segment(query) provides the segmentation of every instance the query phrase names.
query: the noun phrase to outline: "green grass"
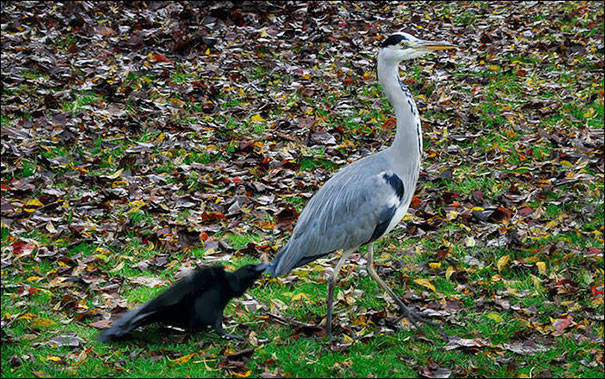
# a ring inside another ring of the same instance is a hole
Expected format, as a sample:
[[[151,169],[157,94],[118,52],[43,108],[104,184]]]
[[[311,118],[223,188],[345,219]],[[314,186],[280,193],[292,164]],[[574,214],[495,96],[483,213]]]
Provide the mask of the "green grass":
[[[233,323],[237,300],[227,308],[227,329],[232,332],[254,332],[257,341],[253,357],[236,373],[251,369],[253,373],[264,367],[304,376],[338,375],[353,376],[413,376],[417,370],[407,363],[413,361],[423,365],[434,362],[444,367],[473,371],[478,376],[508,376],[505,366],[492,366],[490,356],[495,353],[506,359],[519,360],[519,356],[496,347],[511,342],[511,335],[526,333],[528,326],[511,311],[474,308],[475,295],[455,291],[456,281],[437,278],[434,282],[440,299],[458,299],[471,306],[456,317],[465,320],[463,325],[444,324],[445,331],[452,335],[487,338],[494,347],[475,350],[471,353],[463,350],[444,351],[445,342],[428,326],[419,331],[407,330],[405,322],[401,331],[380,333],[381,327],[370,323],[342,333],[352,338],[352,344],[339,352],[331,352],[328,341],[320,337],[293,337],[293,328],[263,318],[264,311],[238,313],[237,327]],[[2,297],[3,314],[33,313],[36,319],[48,319],[54,322],[50,325],[21,318],[15,319],[11,324],[11,334],[32,337],[20,345],[3,344],[3,356],[31,354],[31,358],[10,374],[19,376],[27,373],[42,372],[51,376],[77,376],[92,372],[100,376],[119,374],[125,377],[145,376],[152,370],[157,375],[214,375],[224,372],[219,367],[221,351],[227,347],[238,350],[245,346],[220,340],[213,332],[192,334],[163,331],[161,327],[149,327],[145,333],[134,331],[132,340],[112,344],[94,343],[97,331],[72,323],[61,325],[67,318],[47,309],[43,304],[56,302],[61,296],[54,291],[41,291],[27,298],[28,307],[12,300],[13,293]],[[299,280],[294,287],[273,281],[265,282],[248,293],[262,304],[283,304],[282,317],[292,317],[300,322],[315,323],[325,315],[326,286],[319,272],[311,272],[304,282]],[[563,337],[548,346],[548,351],[525,358],[529,367],[519,367],[517,373],[529,375],[531,371],[550,369],[554,376],[563,376],[570,372],[581,372],[585,376],[596,376],[599,369],[589,369],[579,364],[580,360],[590,358],[585,353],[592,345]],[[335,303],[335,315],[347,325],[361,320],[360,315],[387,309],[390,315],[394,314],[393,305],[375,297],[382,292],[368,276],[359,276],[360,267],[346,264],[337,291],[350,291],[341,284],[349,283],[362,292],[351,304]],[[526,275],[516,274],[509,268],[500,273],[515,291],[529,290],[530,295],[520,300],[524,308],[534,304],[542,317],[533,321],[539,325],[551,324],[546,315],[557,316],[554,308]],[[53,336],[70,332],[76,332],[92,349],[81,362],[74,362],[74,354],[67,348],[53,347],[43,343],[30,353],[30,346]],[[122,288],[129,303],[134,306],[159,293],[162,289],[127,285]],[[260,236],[242,236],[228,233],[227,238],[234,248],[241,248],[251,241],[258,242]],[[152,256],[156,252],[132,245],[131,256],[137,260]],[[35,267],[35,275],[52,276],[53,265],[47,263]],[[3,278],[4,285],[26,279],[34,273],[25,271],[19,277]],[[488,268],[470,280],[488,278],[498,271]],[[552,364],[563,352],[571,363],[567,365]],[[74,249],[74,253],[93,254],[94,250],[83,245]],[[116,275],[128,277],[141,275],[138,270],[128,271],[121,270]],[[488,312],[497,313],[505,322],[497,322],[487,317]],[[174,359],[194,353],[188,363],[179,363]],[[30,282],[33,287],[44,287],[45,279]],[[171,280],[174,267],[159,275]],[[399,282],[395,275],[385,275],[392,285]],[[495,254],[494,259],[513,252],[504,249]],[[236,267],[247,262],[243,257],[231,264]],[[303,293],[306,297],[299,301],[292,301],[293,296]],[[420,293],[424,288],[413,285],[409,290]],[[418,335],[425,335],[428,340],[417,340]],[[105,363],[94,357],[104,357]],[[379,259],[378,264],[389,262]],[[129,360],[138,364],[125,364]],[[352,306],[358,311],[349,312]]]

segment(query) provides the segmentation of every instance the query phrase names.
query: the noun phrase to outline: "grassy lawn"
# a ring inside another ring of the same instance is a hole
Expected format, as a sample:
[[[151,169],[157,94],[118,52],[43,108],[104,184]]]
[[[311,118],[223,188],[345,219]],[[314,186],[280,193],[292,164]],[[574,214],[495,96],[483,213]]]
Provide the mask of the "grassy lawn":
[[[211,10],[176,4],[141,9],[103,4],[95,11],[79,4],[61,9],[62,18],[54,17],[52,7],[40,6],[47,29],[29,14],[28,4],[14,3],[2,27],[4,54],[18,68],[2,77],[2,377],[196,377],[219,376],[367,377],[458,376],[505,377],[603,377],[603,244],[604,223],[603,124],[603,5],[598,3],[467,3],[368,4],[328,3],[303,11],[257,3],[259,9]],[[405,318],[397,322],[397,307],[367,274],[364,248],[351,257],[338,276],[334,314],[335,340],[325,338],[327,279],[339,256],[317,260],[281,278],[265,278],[225,309],[225,330],[248,337],[247,342],[221,340],[214,332],[186,333],[157,325],[133,332],[131,339],[113,343],[95,342],[104,319],[144,303],[174,282],[186,266],[222,264],[231,270],[246,264],[270,260],[287,240],[297,217],[312,194],[342,165],[388,146],[395,133],[391,107],[377,82],[373,64],[380,36],[393,31],[385,19],[422,37],[453,41],[461,48],[454,54],[415,60],[402,69],[403,80],[416,96],[423,123],[423,165],[411,211],[397,228],[375,245],[377,271],[405,302],[439,324],[448,338],[429,325],[416,329]],[[55,65],[28,59],[20,51],[39,54],[38,43],[53,54]],[[201,20],[218,25],[201,29],[217,43],[191,37]],[[304,34],[288,27],[282,35],[273,25],[304,25]],[[95,27],[71,17],[85,11]]]

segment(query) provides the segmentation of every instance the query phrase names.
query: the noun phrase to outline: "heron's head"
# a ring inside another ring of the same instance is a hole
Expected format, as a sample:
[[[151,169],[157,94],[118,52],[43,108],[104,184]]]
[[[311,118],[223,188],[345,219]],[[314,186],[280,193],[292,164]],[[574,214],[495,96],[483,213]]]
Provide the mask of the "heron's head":
[[[383,42],[381,51],[380,52],[384,59],[389,60],[401,61],[415,58],[437,50],[455,49],[457,47],[450,43],[442,41],[432,41],[422,40],[403,32],[399,32],[390,36]]]

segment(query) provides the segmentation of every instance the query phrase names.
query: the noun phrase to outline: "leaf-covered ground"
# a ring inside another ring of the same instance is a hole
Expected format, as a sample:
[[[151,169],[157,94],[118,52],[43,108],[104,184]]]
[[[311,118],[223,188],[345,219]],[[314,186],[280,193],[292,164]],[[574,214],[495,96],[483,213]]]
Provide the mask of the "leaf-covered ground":
[[[2,2],[2,148],[2,376],[193,376],[570,376],[599,377],[603,372],[603,250],[604,216],[603,95],[603,4],[599,2],[326,3],[136,2],[131,4],[84,2]],[[279,279],[265,279],[226,309],[226,329],[249,337],[249,343],[222,341],[213,333],[186,334],[157,327],[135,332],[130,340],[112,344],[94,342],[99,330],[108,326],[109,318],[148,300],[195,265],[222,263],[231,268],[272,258],[287,239],[304,204],[338,167],[388,146],[394,135],[393,113],[375,78],[375,57],[382,38],[402,29],[422,38],[452,41],[460,50],[408,62],[401,74],[417,99],[423,122],[425,151],[418,189],[408,216],[378,247],[377,270],[408,304],[440,324],[450,337],[443,338],[430,325],[415,330],[406,319],[396,323],[397,308],[367,275],[363,252],[354,255],[339,275],[335,313],[336,341],[324,339],[326,280],[337,258],[318,260]]]

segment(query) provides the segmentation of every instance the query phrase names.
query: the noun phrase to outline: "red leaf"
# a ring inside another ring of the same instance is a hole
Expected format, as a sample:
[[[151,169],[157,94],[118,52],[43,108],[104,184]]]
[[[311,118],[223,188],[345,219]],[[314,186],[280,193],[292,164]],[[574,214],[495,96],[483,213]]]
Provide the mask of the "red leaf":
[[[219,219],[224,219],[225,217],[224,213],[220,212],[211,212],[207,211],[202,214],[202,220],[207,221],[213,221]]]
[[[416,209],[419,204],[421,203],[421,199],[418,197],[414,195],[410,204],[410,207]]]
[[[593,297],[599,294],[604,294],[604,286],[602,285],[594,285],[591,290],[592,290]]]
[[[20,254],[27,255],[31,253],[34,250],[35,246],[30,244],[25,243],[25,242],[21,240],[17,241],[12,244],[13,248],[13,252],[16,254]]]
[[[172,61],[168,58],[162,54],[158,53],[156,53],[151,56],[151,60],[154,62],[172,63]]]
[[[396,126],[396,119],[392,117],[390,118],[388,118],[383,124],[382,128],[387,130],[391,130],[395,128]]]

